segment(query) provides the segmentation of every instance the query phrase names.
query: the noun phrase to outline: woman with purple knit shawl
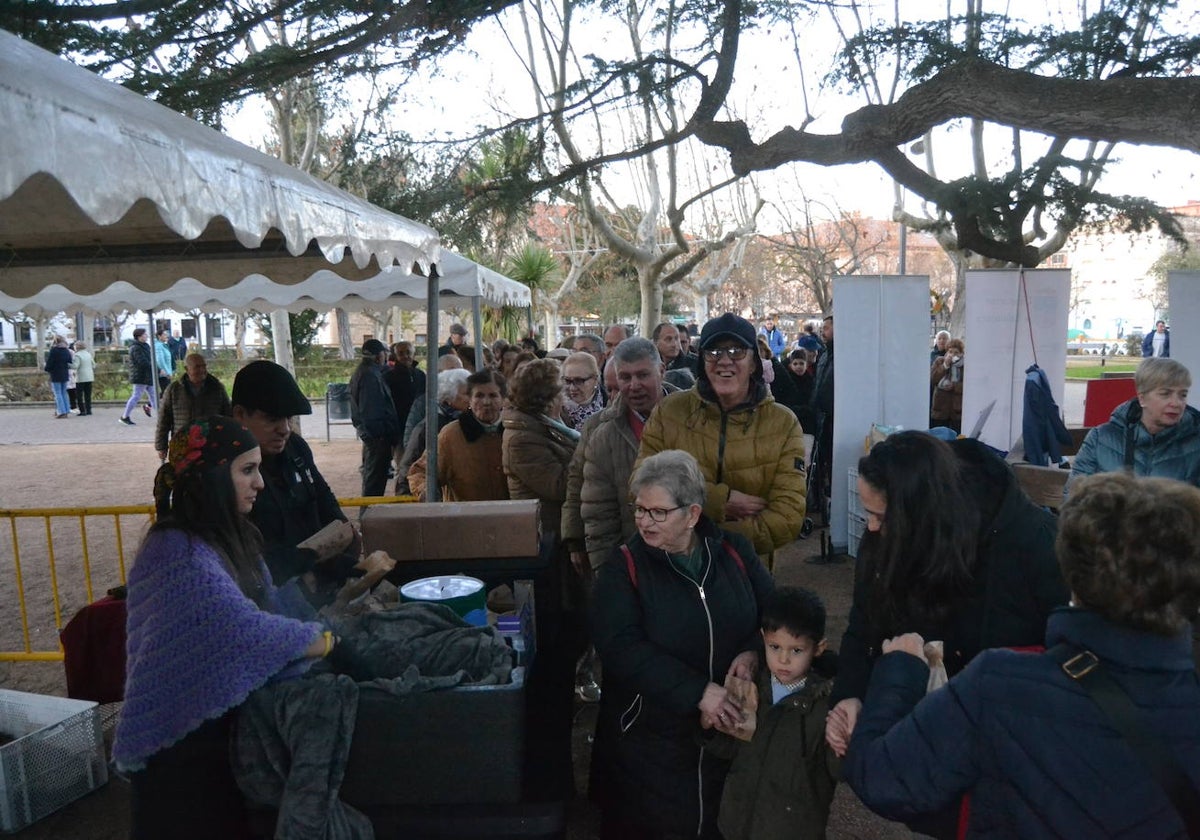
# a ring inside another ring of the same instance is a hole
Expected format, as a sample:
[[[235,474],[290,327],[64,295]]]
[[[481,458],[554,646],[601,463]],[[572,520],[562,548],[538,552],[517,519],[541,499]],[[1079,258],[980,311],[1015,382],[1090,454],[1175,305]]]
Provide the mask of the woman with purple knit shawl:
[[[300,674],[332,648],[333,639],[320,624],[282,616],[283,605],[260,555],[261,537],[247,516],[262,485],[259,447],[252,433],[231,418],[213,416],[194,423],[172,437],[167,460],[156,475],[154,492],[158,515],[141,546],[128,578],[126,698],[116,730],[112,757],[131,780],[132,838],[247,838],[243,801],[235,783],[229,760],[229,733],[237,708],[253,690],[274,679]]]

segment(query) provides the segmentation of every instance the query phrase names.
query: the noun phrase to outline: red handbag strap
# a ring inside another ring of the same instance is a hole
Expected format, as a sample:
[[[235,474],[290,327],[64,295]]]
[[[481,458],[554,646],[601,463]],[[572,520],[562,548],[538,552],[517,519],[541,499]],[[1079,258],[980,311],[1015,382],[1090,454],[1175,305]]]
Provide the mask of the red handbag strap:
[[[638,577],[635,562],[632,554],[630,550],[626,545],[622,544],[620,549],[625,558],[628,573],[635,590],[638,588]]]

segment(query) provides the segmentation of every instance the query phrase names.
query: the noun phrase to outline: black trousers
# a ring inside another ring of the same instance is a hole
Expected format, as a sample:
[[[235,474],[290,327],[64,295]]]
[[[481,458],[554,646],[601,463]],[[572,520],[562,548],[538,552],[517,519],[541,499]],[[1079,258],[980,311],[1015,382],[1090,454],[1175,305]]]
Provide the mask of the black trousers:
[[[88,415],[92,414],[92,398],[93,382],[78,382],[75,390],[76,398],[81,415]]]
[[[130,835],[133,840],[160,840],[167,837],[183,840],[248,840],[252,835],[247,827],[244,802],[235,782],[229,757],[230,735],[236,712],[232,710],[217,720],[207,721],[180,741],[150,757],[144,770],[130,773],[132,822]]]
[[[393,441],[386,438],[362,438],[362,496],[383,496],[386,492],[388,469],[392,459],[393,451]]]

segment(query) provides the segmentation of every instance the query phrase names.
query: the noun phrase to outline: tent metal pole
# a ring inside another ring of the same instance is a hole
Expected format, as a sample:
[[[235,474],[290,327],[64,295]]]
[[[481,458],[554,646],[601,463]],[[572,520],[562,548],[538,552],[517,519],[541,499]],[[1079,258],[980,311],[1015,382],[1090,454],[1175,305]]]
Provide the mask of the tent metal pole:
[[[426,407],[425,426],[426,457],[427,461],[426,480],[426,502],[437,502],[441,500],[437,461],[438,417],[437,392],[439,317],[439,276],[436,266],[432,266],[428,276],[427,289],[427,336],[426,345],[428,354],[425,402]]]
[[[483,370],[485,365],[484,361],[482,331],[482,321],[481,300],[481,296],[475,296],[471,298],[472,308],[473,330],[475,345],[475,372]]]

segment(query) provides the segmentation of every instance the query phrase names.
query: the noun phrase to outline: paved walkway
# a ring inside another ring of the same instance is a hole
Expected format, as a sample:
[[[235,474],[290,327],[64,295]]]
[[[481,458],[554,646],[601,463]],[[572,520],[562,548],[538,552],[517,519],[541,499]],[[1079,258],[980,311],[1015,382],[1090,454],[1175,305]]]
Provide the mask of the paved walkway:
[[[144,442],[148,446],[153,446],[156,417],[147,418],[140,407],[132,414],[135,426],[125,426],[119,422],[125,404],[95,404],[91,416],[72,415],[64,419],[55,419],[53,404],[41,404],[3,405],[0,409],[0,444],[46,445],[51,444],[99,444]],[[323,403],[313,402],[313,415],[301,417],[302,432],[305,438],[313,442],[325,440],[325,411]],[[331,440],[354,440],[355,434],[351,424],[329,426]]]

